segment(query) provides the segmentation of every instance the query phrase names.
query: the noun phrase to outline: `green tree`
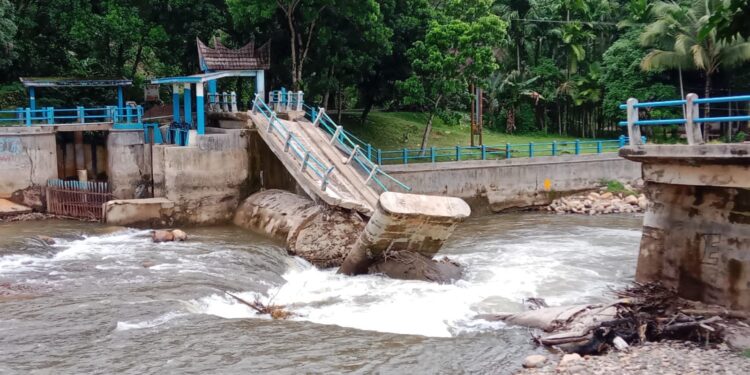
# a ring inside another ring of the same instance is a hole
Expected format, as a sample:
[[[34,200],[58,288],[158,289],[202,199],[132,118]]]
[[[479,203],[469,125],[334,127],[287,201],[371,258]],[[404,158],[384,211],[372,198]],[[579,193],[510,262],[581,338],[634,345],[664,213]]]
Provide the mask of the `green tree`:
[[[9,65],[14,57],[15,53],[14,48],[14,40],[17,29],[14,19],[14,6],[7,0],[0,0],[0,50],[2,53],[0,56],[0,68]]]
[[[657,47],[650,51],[643,59],[641,65],[644,70],[649,71],[663,69],[691,69],[700,71],[705,75],[704,88],[704,97],[711,97],[712,78],[718,71],[720,67],[732,67],[750,60],[750,44],[738,36],[724,40],[718,40],[716,30],[712,29],[701,38],[702,30],[721,1],[717,0],[693,0],[686,6],[671,2],[658,2],[653,7],[653,13],[655,21],[647,26],[641,36],[641,41],[644,45]],[[710,110],[709,105],[704,106],[704,116],[709,118]],[[659,48],[671,43],[671,48]]]
[[[407,54],[410,59],[413,72],[411,76],[398,84],[405,105],[414,105],[427,113],[428,117],[420,147],[424,153],[431,132],[433,119],[436,115],[449,122],[456,122],[458,117],[457,110],[465,109],[469,83],[477,84],[483,82],[499,67],[496,60],[495,52],[506,36],[507,24],[498,17],[489,13],[491,0],[452,0],[447,2],[444,20],[431,22],[424,41],[417,41]]]

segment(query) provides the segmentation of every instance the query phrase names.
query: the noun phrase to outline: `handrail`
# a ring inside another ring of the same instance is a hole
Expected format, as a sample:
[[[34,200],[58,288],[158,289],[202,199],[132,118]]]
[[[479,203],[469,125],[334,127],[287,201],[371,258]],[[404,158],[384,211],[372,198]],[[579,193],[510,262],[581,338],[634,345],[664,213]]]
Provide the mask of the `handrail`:
[[[619,105],[620,109],[626,109],[627,120],[618,122],[620,126],[627,126],[628,134],[630,138],[630,145],[635,146],[641,145],[640,138],[641,131],[640,126],[684,125],[686,130],[686,136],[689,145],[699,145],[705,143],[701,128],[698,124],[743,121],[750,121],[750,115],[722,116],[700,118],[700,104],[742,102],[750,102],[750,95],[743,95],[707,98],[699,98],[697,94],[689,93],[684,100],[673,100],[657,102],[647,102],[641,103],[635,98],[628,99],[627,103]],[[683,118],[661,119],[639,119],[639,108],[666,107],[668,106],[682,106]]]
[[[329,183],[330,176],[335,169],[335,166],[328,166],[317,158],[311,151],[307,149],[304,145],[277,117],[276,112],[272,111],[264,101],[260,98],[260,94],[256,94],[253,104],[252,112],[261,114],[268,121],[268,128],[258,130],[278,134],[278,138],[284,143],[284,151],[288,152],[291,150],[291,155],[300,160],[302,165],[300,171],[303,173],[308,169],[321,178],[321,190],[325,192]]]
[[[316,126],[320,127],[330,135],[332,136],[331,142],[335,141],[345,154],[349,157],[348,160],[355,160],[368,177],[365,181],[366,185],[371,180],[386,193],[388,190],[384,183],[380,180],[379,176],[384,176],[401,188],[406,191],[412,191],[410,187],[382,170],[379,164],[372,161],[372,146],[363,142],[359,139],[355,137],[356,141],[352,139],[347,131],[333,121],[328,115],[323,108],[316,109],[303,103],[302,107],[312,123]],[[363,150],[367,150],[367,155]]]
[[[11,122],[20,125],[30,126],[37,125],[62,125],[96,123],[107,123],[131,125],[142,125],[142,120],[144,111],[141,106],[114,107],[116,106],[96,107],[88,108],[80,106],[75,108],[63,108],[45,107],[37,109],[25,108],[17,108],[13,110],[0,110],[0,115],[11,115],[11,117],[0,117],[0,122]]]

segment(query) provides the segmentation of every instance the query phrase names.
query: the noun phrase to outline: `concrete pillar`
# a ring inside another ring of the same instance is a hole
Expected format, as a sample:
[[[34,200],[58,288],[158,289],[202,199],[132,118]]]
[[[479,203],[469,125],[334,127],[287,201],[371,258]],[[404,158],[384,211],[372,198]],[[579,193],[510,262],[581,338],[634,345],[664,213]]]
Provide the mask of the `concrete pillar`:
[[[172,97],[173,103],[173,121],[176,122],[180,122],[180,103],[179,86],[178,84],[174,84],[172,85],[173,91]]]
[[[377,207],[370,220],[342,264],[338,272],[349,275],[366,274],[370,266],[382,259],[384,253],[407,251],[416,252],[430,258],[437,253],[459,223],[469,217],[471,211],[468,205],[459,198],[385,192],[380,196]]]
[[[201,135],[205,133],[205,126],[204,103],[204,92],[203,83],[196,83],[196,113],[197,133]]]
[[[212,109],[215,104],[218,101],[216,96],[217,92],[217,80],[211,80],[209,81],[208,81],[209,103]]]
[[[256,82],[255,93],[260,95],[261,98],[265,98],[265,82],[264,71],[260,70],[256,72]]]
[[[122,199],[132,199],[136,197],[136,191],[145,189],[144,184],[150,180],[150,166],[146,159],[144,143],[144,133],[140,130],[135,131],[110,131],[107,137],[107,167],[109,175],[109,181],[110,187],[115,198]]]
[[[187,82],[184,86],[184,104],[185,108],[184,109],[184,122],[191,124],[193,123],[192,118],[192,102],[191,104],[192,99],[191,84]]]
[[[36,109],[36,105],[35,88],[33,87],[29,87],[28,91],[29,97],[29,105],[31,110],[33,111]],[[31,114],[34,116],[36,115]]]

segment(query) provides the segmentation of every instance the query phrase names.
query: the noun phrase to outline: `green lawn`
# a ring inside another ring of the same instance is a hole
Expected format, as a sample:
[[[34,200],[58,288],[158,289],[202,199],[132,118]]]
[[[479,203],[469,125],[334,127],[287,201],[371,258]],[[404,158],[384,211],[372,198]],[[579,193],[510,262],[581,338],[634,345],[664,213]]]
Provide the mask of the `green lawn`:
[[[426,114],[412,112],[371,112],[365,124],[360,124],[358,114],[347,113],[342,116],[342,126],[364,141],[384,150],[392,150],[406,148],[414,149],[419,148],[426,121]],[[469,123],[462,123],[457,126],[446,125],[436,117],[428,145],[438,147],[466,146],[470,145],[469,130]],[[500,146],[509,143],[514,144],[543,143],[555,141],[575,141],[574,137],[540,134],[510,135],[486,129],[483,135],[484,144],[488,146]],[[330,114],[331,118],[336,119],[335,112]]]

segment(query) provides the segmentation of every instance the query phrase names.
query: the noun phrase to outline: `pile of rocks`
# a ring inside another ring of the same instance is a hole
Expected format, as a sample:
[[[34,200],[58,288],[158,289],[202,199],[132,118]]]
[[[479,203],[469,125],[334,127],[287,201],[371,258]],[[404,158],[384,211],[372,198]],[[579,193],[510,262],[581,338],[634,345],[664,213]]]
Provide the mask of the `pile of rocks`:
[[[565,213],[586,214],[593,215],[619,213],[630,213],[643,212],[648,206],[649,202],[644,194],[628,193],[619,193],[615,194],[611,192],[600,191],[560,198],[553,201],[546,209],[560,214]]]
[[[687,342],[664,341],[656,343],[645,343],[636,347],[631,347],[623,351],[614,351],[602,356],[586,356],[582,357],[576,354],[568,354],[557,360],[555,355],[546,356],[538,355],[530,356],[523,362],[524,368],[518,374],[534,375],[551,374],[631,374],[639,375],[664,374],[750,374],[750,359],[744,358],[742,354],[731,350],[724,344],[706,346]]]

